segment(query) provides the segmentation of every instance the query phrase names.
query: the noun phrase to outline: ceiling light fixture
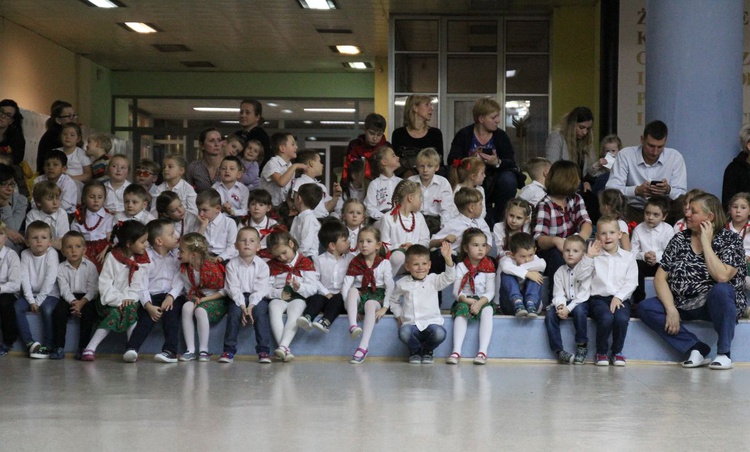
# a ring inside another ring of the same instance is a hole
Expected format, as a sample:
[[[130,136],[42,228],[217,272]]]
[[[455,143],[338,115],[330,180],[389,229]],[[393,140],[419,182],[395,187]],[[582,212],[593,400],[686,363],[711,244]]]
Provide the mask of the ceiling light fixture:
[[[356,123],[353,121],[320,121],[321,126],[322,125],[353,125]],[[361,125],[365,123],[362,121],[359,121],[360,126]]]
[[[144,23],[140,22],[125,22],[119,24],[124,27],[130,31],[133,31],[139,33],[146,34],[155,33],[159,31],[153,24]]]
[[[239,124],[239,121],[237,120],[222,120],[221,123],[228,124]]]
[[[309,120],[306,120],[302,122],[305,124],[309,124],[307,125],[313,124],[313,121]]]
[[[358,46],[350,45],[336,45],[334,46],[330,46],[331,50],[334,52],[347,55],[358,55],[361,51]]]
[[[278,107],[278,105],[279,104],[270,102],[266,104],[269,106],[272,107]]]
[[[293,113],[293,111],[288,109],[284,109],[280,111],[282,112],[281,113],[289,114]]]
[[[195,111],[206,112],[226,112],[239,113],[240,109],[238,108],[233,107],[229,108],[225,107],[193,107],[194,112]]]
[[[345,67],[355,69],[363,70],[372,68],[372,64],[365,62],[345,62],[347,63],[342,63]]]
[[[304,112],[327,113],[354,113],[356,109],[352,108],[304,108]]]
[[[95,7],[108,9],[122,7],[126,6],[117,1],[111,0],[83,0],[86,5]]]
[[[336,3],[332,0],[298,0],[298,2],[303,9],[324,10],[329,10],[338,9]]]

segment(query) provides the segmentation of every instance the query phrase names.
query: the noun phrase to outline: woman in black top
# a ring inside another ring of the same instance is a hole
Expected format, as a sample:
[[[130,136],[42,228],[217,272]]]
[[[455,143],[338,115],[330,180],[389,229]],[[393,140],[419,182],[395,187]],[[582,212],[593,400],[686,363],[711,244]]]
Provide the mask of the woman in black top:
[[[264,157],[260,165],[261,170],[267,161],[273,156],[271,152],[269,136],[261,126],[263,124],[262,109],[262,105],[259,101],[252,99],[247,99],[242,101],[240,106],[239,121],[242,128],[234,133],[246,143],[250,142],[250,140],[257,140],[263,145],[264,151]]]
[[[3,99],[0,103],[0,153],[10,155],[13,161],[14,175],[14,179],[18,187],[21,194],[28,196],[28,189],[25,183],[23,170],[20,166],[24,159],[26,143],[22,128],[23,117],[17,104],[14,100],[8,99]]]
[[[65,101],[58,100],[52,103],[50,117],[46,123],[47,129],[39,141],[36,165],[37,173],[41,175],[44,171],[44,160],[47,154],[54,149],[62,147],[61,134],[62,125],[76,122],[78,117],[71,104]]]
[[[438,129],[428,125],[433,113],[432,97],[414,94],[407,98],[404,109],[404,126],[393,130],[391,143],[395,152],[401,159],[401,169],[396,173],[400,177],[405,178],[417,173],[416,168],[416,155],[423,149],[433,147],[438,153],[441,160],[441,167],[438,174],[447,177],[443,160],[444,153],[442,132]]]
[[[736,193],[743,192],[750,192],[750,125],[744,125],[740,131],[739,137],[740,143],[740,152],[729,164],[726,168],[723,177],[722,202],[725,210],[728,210],[730,200]]]

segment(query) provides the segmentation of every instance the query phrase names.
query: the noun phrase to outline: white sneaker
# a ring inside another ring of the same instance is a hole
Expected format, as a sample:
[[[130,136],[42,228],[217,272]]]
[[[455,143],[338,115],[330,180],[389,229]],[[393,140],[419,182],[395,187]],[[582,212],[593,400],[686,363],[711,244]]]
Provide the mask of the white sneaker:
[[[727,370],[733,368],[733,363],[731,359],[727,355],[723,354],[719,354],[710,364],[709,367],[710,369],[719,370]]]
[[[132,363],[136,362],[138,357],[138,353],[135,350],[131,349],[126,351],[123,355],[123,361],[130,363]]]
[[[300,316],[297,320],[296,323],[297,327],[301,328],[307,331],[309,331],[312,327],[312,323],[308,317],[304,316]]]
[[[682,362],[682,368],[691,368],[702,367],[710,364],[711,360],[705,357],[697,350],[692,350],[687,360]]]

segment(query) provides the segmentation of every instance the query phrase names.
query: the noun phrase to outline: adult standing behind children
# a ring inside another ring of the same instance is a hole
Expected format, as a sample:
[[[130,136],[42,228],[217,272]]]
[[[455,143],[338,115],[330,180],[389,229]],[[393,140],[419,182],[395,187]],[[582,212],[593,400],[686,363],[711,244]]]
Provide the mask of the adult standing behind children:
[[[503,218],[504,209],[507,202],[515,196],[517,189],[523,186],[521,175],[515,160],[513,147],[507,134],[498,127],[501,120],[501,108],[497,101],[488,97],[482,97],[475,102],[472,110],[474,123],[459,130],[453,140],[447,161],[451,163],[457,159],[462,159],[469,156],[479,156],[486,165],[486,177],[484,184],[486,194],[487,222],[491,226]]]
[[[219,131],[215,128],[211,127],[201,131],[199,135],[199,142],[202,152],[202,158],[191,162],[188,166],[185,174],[185,178],[188,183],[193,186],[196,192],[211,188],[213,184],[220,181],[219,174],[219,167],[223,157],[221,149],[222,147],[222,137]]]
[[[592,137],[593,115],[590,109],[584,106],[580,106],[575,108],[561,118],[560,124],[548,136],[545,147],[547,159],[553,163],[560,160],[567,160],[575,163],[583,175],[587,174],[589,168],[596,160]],[[584,191],[592,190],[590,186],[584,186]]]
[[[434,148],[440,157],[440,175],[446,178],[447,172],[443,163],[444,153],[442,133],[440,129],[429,125],[434,110],[432,97],[423,95],[413,94],[408,97],[405,104],[403,118],[404,126],[393,130],[391,142],[394,150],[401,160],[402,169],[395,173],[400,177],[404,178],[417,174],[416,161],[418,153],[425,148]]]
[[[744,125],[739,133],[740,152],[727,166],[723,174],[722,191],[722,202],[725,210],[728,210],[730,201],[735,194],[742,192],[750,192],[750,125]]]
[[[75,123],[79,117],[74,110],[72,105],[66,101],[56,100],[49,109],[51,110],[50,117],[46,122],[46,131],[41,138],[39,142],[36,163],[36,172],[41,175],[44,171],[44,162],[47,153],[62,146],[61,133],[62,125],[69,123]]]
[[[20,165],[24,161],[26,143],[22,128],[23,117],[17,104],[14,100],[8,99],[4,99],[0,101],[0,154],[6,154],[12,156],[15,175],[15,180],[21,194],[28,196],[28,192],[23,175],[23,171]]]
[[[261,169],[269,159],[273,156],[271,152],[271,145],[269,136],[261,126],[264,122],[262,107],[261,103],[254,99],[246,99],[241,101],[239,116],[239,121],[242,128],[233,134],[242,139],[244,143],[248,143],[252,140],[257,140],[263,145],[263,154],[264,158],[260,165]]]

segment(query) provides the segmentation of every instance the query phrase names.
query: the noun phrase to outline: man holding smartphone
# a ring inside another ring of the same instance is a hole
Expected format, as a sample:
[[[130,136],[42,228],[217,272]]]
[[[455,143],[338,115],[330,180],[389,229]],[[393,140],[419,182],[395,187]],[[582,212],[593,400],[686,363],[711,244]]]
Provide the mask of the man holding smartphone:
[[[643,218],[642,214],[647,199],[652,196],[661,195],[669,196],[673,200],[686,192],[687,181],[686,168],[683,157],[677,150],[665,147],[668,131],[666,124],[658,119],[647,124],[641,137],[641,145],[623,148],[619,153],[612,168],[606,188],[613,188],[621,191],[628,199],[628,219],[640,222]]]

